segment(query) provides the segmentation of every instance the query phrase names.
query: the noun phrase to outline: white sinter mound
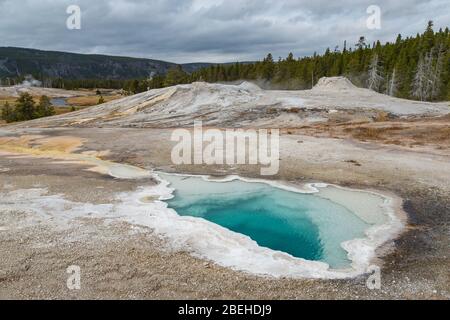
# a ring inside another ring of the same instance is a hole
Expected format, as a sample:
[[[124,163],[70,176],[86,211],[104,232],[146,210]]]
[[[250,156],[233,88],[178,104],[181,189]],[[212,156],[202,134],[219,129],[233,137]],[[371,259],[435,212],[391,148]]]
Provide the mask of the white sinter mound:
[[[264,90],[249,82],[244,82],[239,85],[212,84],[201,82],[153,90],[72,113],[28,122],[24,126],[50,126],[121,127],[168,127],[191,126],[195,120],[202,120],[205,125],[224,127],[264,126],[269,127],[291,127],[303,125],[315,121],[326,121],[331,113],[353,114],[357,113],[370,117],[380,111],[388,112],[398,116],[425,115],[442,115],[450,112],[449,103],[431,103],[407,100],[391,97],[366,89],[356,87],[347,79],[343,77],[321,78],[317,85],[311,90],[288,91],[284,90]]]
[[[313,91],[326,91],[353,90],[357,90],[358,88],[350,82],[351,81],[344,77],[324,77],[320,79],[319,79],[318,83],[314,86]]]

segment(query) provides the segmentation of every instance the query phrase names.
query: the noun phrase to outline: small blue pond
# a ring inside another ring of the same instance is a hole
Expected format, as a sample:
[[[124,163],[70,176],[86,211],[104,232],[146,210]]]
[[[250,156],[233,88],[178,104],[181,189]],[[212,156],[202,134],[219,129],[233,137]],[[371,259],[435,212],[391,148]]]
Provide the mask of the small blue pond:
[[[50,101],[52,105],[57,106],[63,107],[68,106],[65,98],[52,98]]]
[[[341,243],[347,240],[364,237],[364,231],[371,226],[343,206],[314,194],[305,194],[283,190],[264,183],[239,181],[223,182],[204,181],[201,177],[189,177],[161,174],[162,178],[170,182],[173,189],[175,187],[174,198],[167,201],[169,207],[174,209],[179,215],[199,217],[210,221],[231,230],[248,236],[261,246],[288,253],[295,257],[325,262],[334,268],[348,267],[350,262],[347,257],[346,251],[341,247]]]

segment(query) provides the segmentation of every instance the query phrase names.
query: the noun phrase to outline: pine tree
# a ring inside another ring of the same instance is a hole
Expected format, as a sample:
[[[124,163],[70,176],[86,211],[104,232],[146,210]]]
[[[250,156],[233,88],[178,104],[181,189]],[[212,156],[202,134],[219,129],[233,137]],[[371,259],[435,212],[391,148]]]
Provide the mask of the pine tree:
[[[8,102],[6,102],[3,107],[2,110],[1,118],[8,123],[15,121],[15,114],[13,108],[12,109]]]
[[[105,101],[103,97],[104,96],[100,96],[100,97],[97,104],[99,105],[105,103]]]
[[[35,104],[32,97],[29,93],[22,93],[19,97],[16,102],[16,106],[17,120],[20,121],[25,121],[33,119],[36,117],[35,106]]]
[[[55,114],[55,110],[50,100],[47,96],[43,95],[44,96],[41,96],[40,100],[37,106],[36,107],[36,117],[44,117],[51,116]]]
[[[129,90],[127,91],[131,91],[130,92],[135,94],[139,93],[139,81],[137,80],[133,80],[129,85]]]
[[[171,68],[167,73],[164,83],[165,86],[171,86],[184,83],[187,81],[187,74],[183,71],[181,66],[179,64],[178,66]]]
[[[264,60],[263,59],[262,70],[262,78],[266,80],[271,80],[274,76],[275,70],[275,66],[272,54],[270,52]]]
[[[291,51],[288,55],[287,59],[285,60],[289,62],[290,62],[294,61],[294,57],[292,52]]]
[[[427,27],[423,36],[424,46],[426,50],[430,50],[434,45],[434,36],[433,25],[433,21],[430,20],[428,23]]]
[[[366,48],[367,47],[366,40],[364,36],[361,36],[358,41],[355,45],[355,47],[356,47],[360,50],[362,50]]]

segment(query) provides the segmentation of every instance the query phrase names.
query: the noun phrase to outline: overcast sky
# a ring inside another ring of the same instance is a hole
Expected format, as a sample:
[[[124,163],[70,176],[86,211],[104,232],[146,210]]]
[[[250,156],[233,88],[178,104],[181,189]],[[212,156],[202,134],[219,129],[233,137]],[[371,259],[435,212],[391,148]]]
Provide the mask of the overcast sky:
[[[423,31],[428,20],[434,20],[436,28],[450,26],[450,0],[381,0],[375,1],[275,0],[79,0],[0,0],[0,46],[15,46],[84,53],[98,53],[153,58],[181,63],[188,62],[218,62],[258,60],[270,52],[277,58],[293,52],[296,57],[322,52],[329,46],[332,50],[338,44],[341,49],[344,39],[350,45],[354,44],[360,35],[365,35],[369,42],[378,39],[382,41],[393,41],[398,33],[407,36]],[[67,7],[74,4],[81,8],[81,30],[70,30],[66,29]],[[373,3],[381,8],[381,29],[367,29],[366,22],[369,15],[365,10]]]

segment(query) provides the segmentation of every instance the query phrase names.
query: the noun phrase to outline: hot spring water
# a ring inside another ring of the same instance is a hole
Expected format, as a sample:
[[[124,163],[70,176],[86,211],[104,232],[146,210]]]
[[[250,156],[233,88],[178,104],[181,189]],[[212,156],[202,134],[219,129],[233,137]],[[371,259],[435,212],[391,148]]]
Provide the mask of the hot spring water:
[[[205,219],[235,232],[243,234],[255,241],[261,246],[287,253],[295,257],[310,260],[326,262],[333,268],[345,268],[351,264],[347,257],[347,252],[341,247],[341,243],[352,239],[365,237],[365,232],[373,223],[366,221],[343,205],[330,200],[318,193],[308,194],[284,190],[265,183],[236,180],[227,182],[206,181],[201,177],[160,174],[162,178],[170,182],[170,187],[175,189],[173,198],[166,201],[169,207],[175,210],[179,215],[196,217]]]

